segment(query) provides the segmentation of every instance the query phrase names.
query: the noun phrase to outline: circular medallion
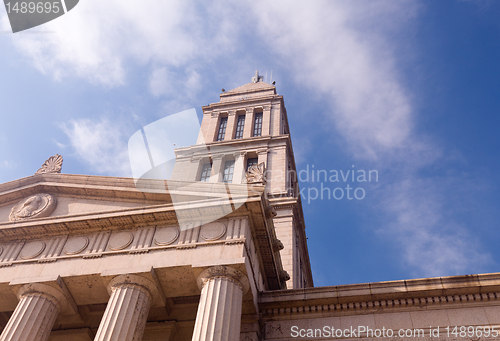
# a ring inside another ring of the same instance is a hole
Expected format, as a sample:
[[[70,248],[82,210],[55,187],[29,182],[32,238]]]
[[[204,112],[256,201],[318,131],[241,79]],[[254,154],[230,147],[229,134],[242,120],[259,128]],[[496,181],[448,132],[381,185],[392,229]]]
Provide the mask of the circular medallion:
[[[80,236],[69,238],[65,245],[65,253],[68,255],[74,255],[79,253],[85,250],[89,243],[88,237]]]
[[[108,249],[115,251],[122,250],[128,247],[132,242],[134,237],[132,233],[130,232],[118,232],[120,233],[113,234],[110,238],[108,245]]]
[[[44,251],[45,247],[45,243],[41,241],[36,241],[32,242],[29,242],[25,244],[21,252],[20,257],[25,260],[32,259],[38,256]]]
[[[225,223],[220,222],[214,222],[203,225],[201,228],[201,232],[200,233],[202,238],[207,241],[212,241],[220,239],[225,233],[227,228]]]
[[[161,246],[169,245],[176,241],[179,235],[179,230],[175,227],[164,227],[162,228],[158,228],[155,234],[154,241],[155,244]]]
[[[9,221],[22,221],[30,219],[46,217],[52,213],[56,207],[57,203],[56,199],[52,195],[46,194],[36,194],[20,201],[12,208],[9,217]]]

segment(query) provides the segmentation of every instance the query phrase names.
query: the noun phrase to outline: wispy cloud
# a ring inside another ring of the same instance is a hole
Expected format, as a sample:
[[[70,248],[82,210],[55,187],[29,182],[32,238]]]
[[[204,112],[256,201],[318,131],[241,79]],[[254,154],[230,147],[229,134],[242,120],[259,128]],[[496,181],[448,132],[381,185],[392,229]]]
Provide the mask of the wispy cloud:
[[[68,137],[70,145],[74,148],[75,152],[80,158],[97,172],[108,175],[121,176],[131,176],[130,164],[128,159],[127,140],[129,136],[125,133],[127,129],[115,121],[113,122],[105,118],[98,121],[94,121],[86,119],[73,120],[68,123],[61,124],[61,128]]]

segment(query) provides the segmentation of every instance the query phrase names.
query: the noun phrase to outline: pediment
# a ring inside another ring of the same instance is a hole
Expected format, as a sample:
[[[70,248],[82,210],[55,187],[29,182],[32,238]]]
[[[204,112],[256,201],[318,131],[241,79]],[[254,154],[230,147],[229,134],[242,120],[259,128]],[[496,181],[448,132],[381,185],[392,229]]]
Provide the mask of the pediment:
[[[224,184],[154,180],[141,180],[137,183],[131,178],[123,178],[61,174],[38,174],[29,177],[2,184],[0,184],[0,225],[30,222],[79,217],[84,220],[86,216],[96,216],[102,214],[123,214],[140,209],[162,207],[175,204],[188,203],[192,205],[197,202],[216,201],[227,197],[227,190]],[[243,185],[232,185],[234,197],[241,194],[244,198],[247,186]]]

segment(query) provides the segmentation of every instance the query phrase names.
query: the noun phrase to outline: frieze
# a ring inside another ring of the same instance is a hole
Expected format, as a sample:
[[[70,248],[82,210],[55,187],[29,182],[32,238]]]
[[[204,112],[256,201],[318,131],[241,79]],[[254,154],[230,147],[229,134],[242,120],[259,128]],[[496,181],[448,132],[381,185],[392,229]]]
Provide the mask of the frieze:
[[[9,266],[15,263],[36,262],[50,262],[62,259],[78,257],[86,259],[100,257],[107,254],[124,253],[141,253],[159,249],[172,248],[180,249],[195,248],[199,245],[214,244],[231,244],[244,243],[248,234],[248,223],[247,218],[237,218],[222,222],[214,222],[194,227],[181,231],[177,225],[163,225],[147,226],[133,229],[97,232],[86,234],[63,235],[33,240],[17,241],[0,245],[0,267]]]

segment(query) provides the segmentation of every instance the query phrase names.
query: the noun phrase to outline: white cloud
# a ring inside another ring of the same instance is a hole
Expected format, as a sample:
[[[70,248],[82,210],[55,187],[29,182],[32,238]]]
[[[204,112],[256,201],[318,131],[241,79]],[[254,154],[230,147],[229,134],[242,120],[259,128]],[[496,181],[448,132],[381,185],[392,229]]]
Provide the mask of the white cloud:
[[[70,144],[74,149],[76,153],[88,166],[93,168],[96,172],[108,175],[119,176],[131,176],[130,164],[128,159],[127,140],[129,136],[125,135],[126,129],[116,121],[113,122],[103,117],[100,121],[95,122],[88,119],[73,120],[68,123],[62,124],[61,128],[67,136]]]
[[[202,57],[208,59],[219,50],[219,44],[228,42],[218,30],[224,24],[224,20],[206,21],[201,16],[202,6],[190,1],[171,1],[151,0],[145,5],[132,0],[109,0],[105,1],[81,1],[75,9],[63,16],[42,26],[41,29],[54,32],[50,34],[13,34],[13,42],[22,52],[29,56],[35,65],[40,71],[57,79],[68,77],[76,77],[85,79],[93,83],[113,87],[123,85],[126,81],[128,63],[144,65],[150,63],[181,69],[188,68],[195,57]],[[177,81],[185,80],[185,86],[199,88],[197,80],[192,78],[197,73],[189,69],[185,72],[188,76]]]

